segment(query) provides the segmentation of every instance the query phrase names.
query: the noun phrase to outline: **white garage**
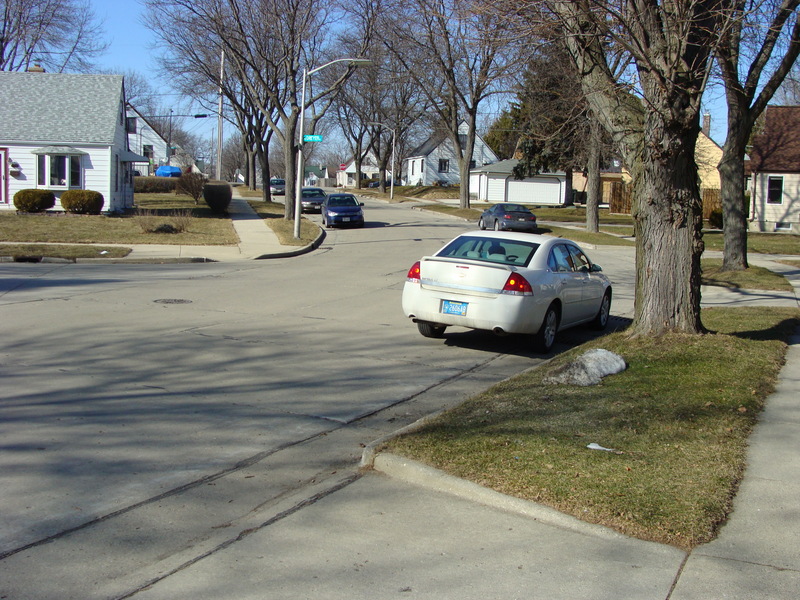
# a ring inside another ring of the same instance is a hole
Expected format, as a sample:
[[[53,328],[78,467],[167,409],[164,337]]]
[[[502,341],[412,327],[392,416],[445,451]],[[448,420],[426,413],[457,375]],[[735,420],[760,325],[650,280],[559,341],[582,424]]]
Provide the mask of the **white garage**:
[[[478,201],[493,203],[510,202],[523,204],[560,206],[565,204],[566,188],[566,173],[547,173],[517,181],[513,176],[513,169],[518,163],[516,159],[511,159],[474,169],[470,173],[470,191],[476,196]]]

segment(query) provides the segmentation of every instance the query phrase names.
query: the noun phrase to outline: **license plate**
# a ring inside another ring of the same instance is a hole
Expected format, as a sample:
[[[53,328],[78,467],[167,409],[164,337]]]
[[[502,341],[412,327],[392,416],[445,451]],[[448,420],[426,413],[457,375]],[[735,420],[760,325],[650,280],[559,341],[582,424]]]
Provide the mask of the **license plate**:
[[[454,302],[447,300],[443,300],[441,312],[445,314],[465,316],[467,312],[468,303],[460,302]]]
[[[344,222],[350,222],[350,217],[343,217],[342,220]]]

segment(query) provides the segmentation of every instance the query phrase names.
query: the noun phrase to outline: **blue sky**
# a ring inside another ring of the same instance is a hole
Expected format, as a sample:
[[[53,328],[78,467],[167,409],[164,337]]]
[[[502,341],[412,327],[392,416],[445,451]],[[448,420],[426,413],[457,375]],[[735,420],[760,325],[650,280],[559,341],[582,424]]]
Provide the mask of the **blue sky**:
[[[134,0],[91,0],[95,13],[99,20],[103,21],[107,39],[111,44],[110,48],[99,61],[104,69],[118,68],[134,69],[145,74],[153,68],[153,62],[150,57],[148,46],[154,39],[152,34],[142,23],[143,6]]]
[[[173,107],[177,113],[189,114],[206,111],[188,106],[182,101],[182,96],[174,92],[165,81],[160,78],[156,56],[157,52],[152,49],[155,38],[149,29],[143,24],[145,9],[137,0],[90,0],[98,20],[103,22],[106,40],[110,45],[105,54],[96,61],[102,70],[114,70],[118,71],[133,70],[141,74],[161,97],[161,103],[165,108]],[[210,137],[217,124],[217,119],[184,119],[183,127],[192,134]],[[232,127],[228,125],[225,129]]]
[[[110,43],[109,51],[98,61],[102,69],[133,69],[145,76],[154,88],[165,95],[173,92],[168,85],[158,78],[158,66],[151,48],[155,36],[143,25],[144,7],[136,0],[90,0],[99,19],[103,20],[107,39]],[[724,142],[726,127],[726,112],[725,100],[720,90],[711,89],[705,94],[703,111],[708,110],[712,116],[711,137],[720,145]],[[194,133],[209,136],[216,123],[216,119],[201,119],[184,122]],[[177,104],[181,97],[176,95],[163,96],[165,106],[171,100]],[[180,109],[191,113],[195,110],[182,106]]]

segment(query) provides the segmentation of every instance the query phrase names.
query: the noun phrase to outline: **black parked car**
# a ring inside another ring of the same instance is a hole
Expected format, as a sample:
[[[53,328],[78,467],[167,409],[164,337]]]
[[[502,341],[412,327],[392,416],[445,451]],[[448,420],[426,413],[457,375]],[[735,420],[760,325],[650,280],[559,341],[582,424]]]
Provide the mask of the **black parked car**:
[[[537,225],[536,216],[525,206],[514,204],[500,203],[493,206],[483,212],[478,222],[479,229],[483,230],[489,228],[499,231],[520,231],[534,233],[537,231]]]
[[[323,203],[326,197],[326,193],[320,188],[306,187],[301,190],[301,212],[320,212]]]

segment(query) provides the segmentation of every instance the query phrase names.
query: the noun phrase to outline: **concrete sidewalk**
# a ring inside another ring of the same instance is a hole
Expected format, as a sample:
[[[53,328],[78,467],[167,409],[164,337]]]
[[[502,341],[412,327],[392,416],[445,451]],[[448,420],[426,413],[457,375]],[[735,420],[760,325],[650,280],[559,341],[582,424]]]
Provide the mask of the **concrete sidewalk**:
[[[299,255],[310,251],[317,247],[324,233],[312,244],[304,246],[285,246],[280,243],[277,236],[262,218],[258,216],[245,199],[235,193],[229,208],[229,215],[239,240],[238,246],[192,246],[170,245],[133,245],[131,253],[124,259],[129,261],[166,259],[202,262],[209,261],[228,261],[286,257]]]

